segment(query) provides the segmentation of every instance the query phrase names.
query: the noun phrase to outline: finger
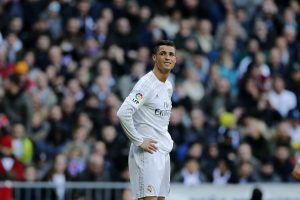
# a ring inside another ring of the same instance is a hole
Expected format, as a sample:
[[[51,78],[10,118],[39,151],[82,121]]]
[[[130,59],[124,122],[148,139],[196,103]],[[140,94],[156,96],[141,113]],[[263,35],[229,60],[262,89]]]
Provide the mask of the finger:
[[[149,149],[152,151],[156,152],[157,150],[158,149],[154,146],[149,146]]]
[[[153,149],[152,151],[149,147],[146,151],[151,154],[155,153],[153,151]]]
[[[158,149],[156,145],[155,144],[151,144],[150,147],[154,150],[156,151]]]
[[[152,139],[150,139],[150,142],[152,143],[156,143],[158,142]]]

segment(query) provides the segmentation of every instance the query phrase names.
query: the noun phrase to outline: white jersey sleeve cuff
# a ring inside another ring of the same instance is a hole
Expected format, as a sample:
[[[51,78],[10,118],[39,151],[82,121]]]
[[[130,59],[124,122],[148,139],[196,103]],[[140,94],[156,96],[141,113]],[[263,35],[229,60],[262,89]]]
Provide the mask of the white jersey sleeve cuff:
[[[139,146],[143,143],[143,139],[142,141],[137,141],[133,142],[134,145]]]

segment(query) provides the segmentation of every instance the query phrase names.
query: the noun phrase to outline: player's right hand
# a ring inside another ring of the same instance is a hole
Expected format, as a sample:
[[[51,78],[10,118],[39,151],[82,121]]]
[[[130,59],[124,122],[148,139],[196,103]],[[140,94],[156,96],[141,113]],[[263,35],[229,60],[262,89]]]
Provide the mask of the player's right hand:
[[[143,149],[143,150],[148,152],[152,154],[158,150],[158,148],[156,146],[157,141],[156,141],[152,139],[146,138],[145,137],[143,142],[139,147]]]

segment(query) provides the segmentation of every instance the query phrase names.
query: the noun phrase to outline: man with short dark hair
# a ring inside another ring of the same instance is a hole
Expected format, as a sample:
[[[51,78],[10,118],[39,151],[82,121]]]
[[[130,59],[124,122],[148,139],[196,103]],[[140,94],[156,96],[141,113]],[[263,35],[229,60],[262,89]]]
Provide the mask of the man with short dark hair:
[[[168,128],[172,105],[171,104],[171,98],[173,90],[171,83],[167,79],[176,62],[176,52],[174,43],[172,41],[164,40],[159,42],[155,45],[153,56],[154,66],[153,70],[149,72],[138,81],[129,95],[122,104],[117,114],[121,124],[126,134],[132,143],[129,155],[129,166],[130,178],[132,189],[133,198],[140,200],[164,200],[168,194],[170,189],[170,159],[169,152],[172,150],[173,142],[168,131]]]

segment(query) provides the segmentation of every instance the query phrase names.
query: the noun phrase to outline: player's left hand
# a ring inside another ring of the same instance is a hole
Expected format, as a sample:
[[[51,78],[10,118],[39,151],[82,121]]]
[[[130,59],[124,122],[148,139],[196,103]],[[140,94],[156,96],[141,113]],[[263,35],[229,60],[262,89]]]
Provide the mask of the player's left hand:
[[[293,177],[296,179],[300,180],[300,163],[297,163],[294,168],[292,172]]]
[[[142,148],[145,152],[146,151],[152,154],[157,151],[157,148],[155,144],[158,142],[152,139],[146,138],[145,137],[143,143],[138,147]]]

